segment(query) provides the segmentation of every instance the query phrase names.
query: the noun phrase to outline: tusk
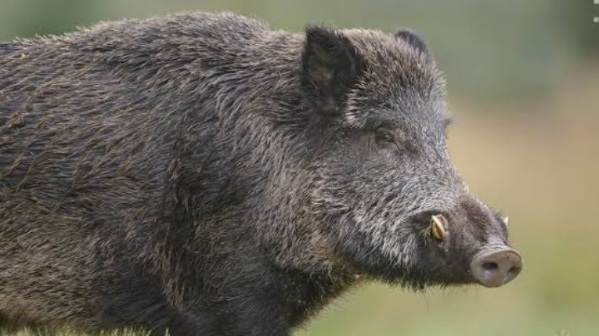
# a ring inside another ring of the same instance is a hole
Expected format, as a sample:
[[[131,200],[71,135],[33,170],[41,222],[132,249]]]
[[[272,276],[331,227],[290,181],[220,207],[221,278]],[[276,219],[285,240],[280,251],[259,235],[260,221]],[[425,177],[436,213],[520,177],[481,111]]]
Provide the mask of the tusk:
[[[506,226],[508,226],[509,218],[510,217],[506,216],[502,218],[504,219],[503,220]]]
[[[446,238],[447,234],[444,223],[446,222],[446,220],[443,215],[433,215],[431,219],[431,231],[434,238],[440,241],[442,241]]]

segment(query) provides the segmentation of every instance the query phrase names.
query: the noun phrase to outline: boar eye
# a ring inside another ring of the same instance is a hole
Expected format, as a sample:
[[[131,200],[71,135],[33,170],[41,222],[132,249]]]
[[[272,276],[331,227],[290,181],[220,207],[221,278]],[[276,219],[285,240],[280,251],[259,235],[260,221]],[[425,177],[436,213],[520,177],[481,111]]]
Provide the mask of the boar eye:
[[[380,128],[376,130],[375,137],[377,144],[382,145],[390,145],[388,144],[395,145],[395,140],[393,134],[388,130],[383,128]]]

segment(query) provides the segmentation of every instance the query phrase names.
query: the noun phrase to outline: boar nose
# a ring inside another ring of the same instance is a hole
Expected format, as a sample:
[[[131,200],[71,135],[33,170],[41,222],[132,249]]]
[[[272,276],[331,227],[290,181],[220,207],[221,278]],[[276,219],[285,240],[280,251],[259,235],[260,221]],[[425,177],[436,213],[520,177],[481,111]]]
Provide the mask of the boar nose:
[[[470,265],[471,272],[477,282],[486,287],[499,287],[509,282],[518,276],[522,268],[522,263],[521,258],[518,252],[507,247],[501,247],[499,248],[485,249],[474,256]]]

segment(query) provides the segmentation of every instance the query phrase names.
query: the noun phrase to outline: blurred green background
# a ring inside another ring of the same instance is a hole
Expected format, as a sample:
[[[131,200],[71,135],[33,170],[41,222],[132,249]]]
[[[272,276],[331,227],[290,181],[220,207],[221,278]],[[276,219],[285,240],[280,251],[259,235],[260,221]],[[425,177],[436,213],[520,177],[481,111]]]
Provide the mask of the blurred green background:
[[[449,106],[458,120],[450,133],[450,148],[456,163],[474,191],[509,215],[512,241],[524,256],[525,270],[515,282],[498,289],[472,287],[412,293],[375,284],[355,290],[336,302],[295,335],[339,335],[560,335],[599,335],[599,23],[593,23],[593,17],[599,17],[599,7],[590,0],[504,0],[500,1],[384,0],[350,1],[298,0],[172,0],[168,1],[148,0],[0,0],[0,40],[65,32],[100,21],[155,16],[182,10],[227,10],[265,19],[272,27],[300,31],[308,23],[323,23],[343,27],[367,27],[392,32],[399,27],[412,27],[426,37],[449,81]]]

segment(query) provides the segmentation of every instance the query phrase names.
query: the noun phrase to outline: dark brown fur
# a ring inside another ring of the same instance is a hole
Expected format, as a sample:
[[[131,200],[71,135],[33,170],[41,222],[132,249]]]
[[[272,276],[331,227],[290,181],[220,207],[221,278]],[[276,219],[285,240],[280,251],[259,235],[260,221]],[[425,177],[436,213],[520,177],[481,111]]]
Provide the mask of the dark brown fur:
[[[91,332],[127,327],[183,335],[285,335],[363,275],[414,286],[472,282],[463,263],[451,262],[450,250],[466,261],[479,240],[455,240],[457,248],[433,250],[417,233],[424,228],[413,214],[436,210],[452,212],[463,199],[473,202],[479,221],[505,241],[504,230],[489,209],[467,192],[445,153],[444,142],[443,82],[423,41],[408,31],[395,36],[364,30],[334,31],[316,27],[302,35],[270,30],[265,24],[234,15],[194,13],[162,19],[109,23],[64,36],[0,43],[0,326],[66,327]],[[369,142],[376,126],[389,124],[397,127],[403,165],[385,168],[397,147]],[[476,230],[467,225],[454,233]]]

